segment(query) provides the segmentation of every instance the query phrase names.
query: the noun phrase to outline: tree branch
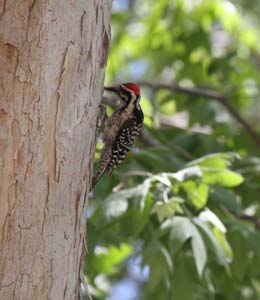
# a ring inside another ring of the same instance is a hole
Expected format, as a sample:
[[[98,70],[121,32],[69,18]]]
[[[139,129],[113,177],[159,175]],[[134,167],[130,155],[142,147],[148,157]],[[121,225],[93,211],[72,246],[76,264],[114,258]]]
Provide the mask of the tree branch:
[[[239,219],[248,221],[254,224],[256,228],[260,229],[260,218],[258,218],[258,217],[245,214],[234,214],[236,218],[237,217]]]
[[[244,213],[240,213],[233,211],[233,210],[226,207],[221,207],[221,209],[224,213],[228,213],[232,215],[236,218],[242,220],[247,221],[253,224],[256,228],[260,229],[260,218],[256,216],[252,215],[249,215]]]
[[[154,83],[143,81],[145,82],[139,82],[140,85],[148,87],[155,90],[162,89],[167,89],[175,93],[182,93],[192,95],[198,97],[204,97],[218,102],[222,104],[229,113],[242,125],[254,143],[259,147],[260,147],[260,137],[258,134],[250,125],[240,114],[229,102],[227,97],[223,95],[216,93],[216,92],[200,88],[191,88],[173,84]]]

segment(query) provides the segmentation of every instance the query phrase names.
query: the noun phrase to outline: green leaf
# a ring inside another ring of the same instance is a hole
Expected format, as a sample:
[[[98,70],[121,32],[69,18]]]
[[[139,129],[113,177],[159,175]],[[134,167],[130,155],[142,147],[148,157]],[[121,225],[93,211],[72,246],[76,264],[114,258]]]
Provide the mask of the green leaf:
[[[154,206],[152,210],[152,213],[156,213],[160,222],[161,222],[165,219],[171,217],[177,212],[182,213],[182,210],[180,204],[184,202],[185,201],[181,198],[177,197],[172,197],[172,198],[164,202],[165,201],[157,201]]]
[[[151,179],[146,179],[142,185],[139,185],[138,189],[139,193],[140,197],[141,195],[140,203],[140,207],[141,211],[146,210],[144,209],[148,206],[147,205],[146,201],[147,197],[151,184]]]
[[[134,188],[127,189],[119,191],[120,192],[111,193],[103,202],[101,207],[102,213],[106,220],[109,220],[120,216],[126,212],[129,206],[128,200],[132,198],[138,197],[139,201],[138,202],[141,210],[143,210],[145,206],[146,196],[149,190],[150,186],[150,180],[146,180],[144,183]]]
[[[230,232],[229,237],[230,243],[233,249],[233,260],[231,264],[231,268],[233,275],[234,273],[234,278],[235,278],[240,281],[244,281],[248,271],[250,267],[250,259],[245,259],[245,256],[248,256],[248,252],[249,246],[248,248],[247,238],[243,237],[243,235],[237,229],[236,231]],[[257,251],[259,252],[259,247]],[[258,265],[257,268],[259,268]]]
[[[222,248],[225,254],[227,259],[231,262],[233,258],[233,253],[232,248],[231,248],[227,239],[224,233],[220,231],[217,227],[214,227],[213,230],[213,232],[219,244]]]
[[[118,217],[124,213],[125,213],[128,207],[128,198],[130,198],[137,194],[137,190],[138,189],[134,188],[133,189],[123,190],[116,193],[112,193],[106,198],[102,204],[101,208],[102,214],[105,218],[106,220],[110,220],[112,218]]]
[[[92,259],[94,260],[92,263],[94,267],[95,267],[97,272],[100,272],[108,274],[112,274],[116,272],[116,266],[120,263],[124,261],[131,253],[132,252],[132,248],[129,244],[123,243],[118,247],[111,245],[113,246],[105,247],[96,247],[95,250],[96,256]]]
[[[179,250],[180,250],[183,245],[192,235],[191,225],[190,220],[185,217],[175,216],[174,218],[170,219],[167,220],[162,223],[161,228],[163,231],[167,229],[170,230],[169,242],[169,246],[174,256]]]
[[[116,194],[118,195],[111,194],[106,200],[103,207],[104,216],[105,216],[107,220],[112,219],[110,218],[115,218],[120,216],[126,212],[128,207],[128,203],[127,198],[120,198],[119,199],[120,195]],[[130,195],[129,198],[131,197]]]
[[[171,285],[172,289],[172,297],[170,298],[165,297],[161,299],[182,300],[187,300],[194,299],[194,294],[198,289],[198,278],[192,257],[180,253],[175,259],[174,267],[173,278]]]
[[[202,167],[203,177],[203,181],[204,183],[218,185],[226,187],[233,187],[241,184],[244,180],[244,178],[239,174],[229,170],[219,169],[210,168]]]
[[[207,260],[207,255],[205,246],[202,238],[199,231],[198,231],[196,227],[192,224],[193,226],[191,243],[194,257],[197,270],[199,275],[202,276],[203,271]]]
[[[182,189],[183,188],[191,202],[195,207],[195,208],[200,209],[204,207],[206,205],[208,197],[209,187],[206,185],[202,183],[197,183],[194,181],[187,181],[181,184]]]
[[[218,263],[221,265],[226,266],[228,265],[229,260],[222,248],[219,244],[209,225],[198,218],[194,218],[194,222],[201,230],[205,235],[209,242],[210,243],[205,243],[212,248],[216,255]]]
[[[224,225],[215,213],[214,213],[209,209],[207,208],[199,214],[199,219],[205,222],[207,222],[211,224],[217,228],[222,232],[225,234],[226,232],[226,227]]]
[[[143,194],[140,202],[140,199],[135,199],[137,203],[139,200],[138,209],[139,210],[135,209],[133,211],[132,217],[136,216],[135,217],[133,221],[133,229],[134,227],[133,234],[136,238],[138,235],[144,227],[148,222],[151,211],[154,203],[153,198],[150,192],[149,193],[147,188],[147,194]]]
[[[163,245],[162,243],[156,240],[157,241],[152,241],[145,249],[143,253],[143,265],[149,265],[150,269],[150,274],[148,284],[148,288],[150,292],[154,291],[159,284],[161,284],[161,281],[166,279],[169,278],[169,277],[173,270],[173,262],[171,257],[167,249]]]
[[[193,166],[197,165],[203,167],[213,168],[220,169],[225,169],[231,164],[229,163],[235,159],[239,159],[239,155],[238,154],[233,152],[228,152],[230,153],[216,153],[207,155],[195,160],[194,160],[189,163],[188,162],[188,166]]]
[[[171,220],[168,220],[163,223],[161,227],[163,229],[168,228],[172,228],[170,232],[170,247],[172,250],[173,254],[176,254],[188,239],[191,239],[191,245],[198,274],[201,276],[203,272],[207,259],[207,255],[204,243],[199,231],[193,223],[188,218],[184,217],[175,217]]]
[[[238,201],[238,196],[232,191],[222,187],[216,186],[210,190],[210,194],[209,196],[210,200],[215,202],[218,206],[221,205],[227,208],[227,209],[237,213],[241,213],[242,212],[242,208],[239,202]]]

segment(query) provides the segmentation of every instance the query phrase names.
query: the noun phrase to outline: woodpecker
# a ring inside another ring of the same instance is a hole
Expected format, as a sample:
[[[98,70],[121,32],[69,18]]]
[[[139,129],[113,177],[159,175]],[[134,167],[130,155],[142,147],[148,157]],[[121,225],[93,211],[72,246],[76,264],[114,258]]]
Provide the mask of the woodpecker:
[[[92,189],[95,185],[106,172],[111,173],[122,161],[130,150],[137,136],[140,135],[144,117],[140,104],[140,90],[139,86],[133,83],[124,83],[116,87],[104,87],[104,90],[116,93],[120,101],[119,105],[108,120],[107,124],[105,127],[103,135],[103,141],[104,145],[101,154],[97,170],[92,182]]]

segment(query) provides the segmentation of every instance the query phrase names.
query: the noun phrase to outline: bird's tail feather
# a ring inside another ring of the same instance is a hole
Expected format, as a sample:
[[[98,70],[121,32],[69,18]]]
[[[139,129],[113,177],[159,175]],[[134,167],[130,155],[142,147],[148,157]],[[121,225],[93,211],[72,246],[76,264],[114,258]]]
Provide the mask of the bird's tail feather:
[[[92,181],[92,190],[94,187],[101,178],[105,173],[107,170],[106,166],[103,167],[105,168],[99,168],[97,172],[93,178]]]

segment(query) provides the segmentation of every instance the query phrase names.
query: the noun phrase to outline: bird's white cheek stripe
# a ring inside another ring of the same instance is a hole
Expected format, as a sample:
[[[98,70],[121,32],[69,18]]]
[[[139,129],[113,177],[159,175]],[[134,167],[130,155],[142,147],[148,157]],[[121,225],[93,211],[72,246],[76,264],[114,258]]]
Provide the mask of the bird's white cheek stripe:
[[[140,97],[138,97],[136,101],[136,106],[138,110],[141,110],[140,103]]]
[[[124,86],[131,94],[132,99],[136,98],[137,97],[136,102],[136,106],[138,110],[141,110],[140,103],[140,96],[137,96],[136,95],[133,91],[129,89]]]

